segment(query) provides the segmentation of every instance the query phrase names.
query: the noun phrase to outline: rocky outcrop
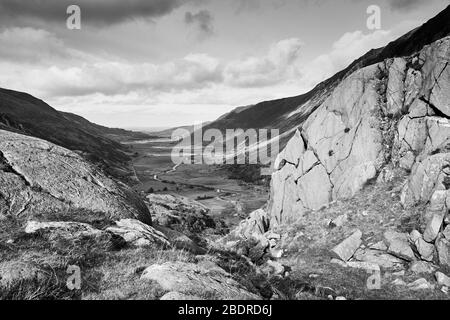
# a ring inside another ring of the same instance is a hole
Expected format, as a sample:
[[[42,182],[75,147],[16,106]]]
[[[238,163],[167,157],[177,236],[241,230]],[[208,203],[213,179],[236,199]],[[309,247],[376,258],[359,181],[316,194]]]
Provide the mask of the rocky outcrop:
[[[181,232],[186,232],[199,233],[209,228],[215,228],[215,222],[209,214],[209,209],[200,203],[181,196],[176,196],[165,194],[151,194],[147,196],[148,206],[154,221],[161,226],[171,228]]]
[[[159,284],[165,292],[176,292],[184,296],[189,296],[198,298],[224,300],[259,300],[258,296],[250,292],[232,278],[232,276],[215,264],[210,262],[201,262],[196,264],[177,262],[169,262],[162,264],[155,264],[145,269],[141,277],[142,281],[153,281]]]
[[[133,247],[148,247],[171,248],[172,244],[164,234],[149,226],[137,220],[129,219],[124,219],[115,222],[115,226],[109,227],[104,230],[97,229],[90,225],[85,223],[64,221],[52,222],[48,222],[28,221],[25,227],[25,233],[30,234],[38,234],[44,237],[50,242],[54,242],[62,239],[72,241],[79,241],[83,239],[89,239],[99,243],[110,243],[111,247],[123,247],[126,245]]]
[[[450,36],[426,46],[419,52],[407,57],[390,59],[358,70],[344,78],[326,100],[305,121],[278,157],[275,164],[276,172],[272,175],[271,196],[269,207],[272,225],[292,222],[307,211],[317,210],[335,200],[353,197],[366,184],[388,168],[396,167],[411,171],[411,177],[402,194],[402,202],[406,205],[428,202],[436,190],[446,190],[449,185],[450,115],[449,103],[450,69]]]
[[[101,212],[109,219],[134,218],[151,225],[150,214],[144,203],[133,193],[128,191],[125,186],[109,178],[97,168],[86,161],[82,157],[75,153],[46,141],[31,137],[0,130],[0,214],[18,217],[30,217],[38,213],[44,215],[48,213],[66,212],[72,210],[82,209],[91,212]]]
[[[116,222],[116,226],[107,228],[106,231],[121,237],[130,245],[138,247],[146,247],[156,245],[162,247],[170,247],[171,244],[165,235],[152,227],[145,224],[137,220],[131,219],[123,219]]]

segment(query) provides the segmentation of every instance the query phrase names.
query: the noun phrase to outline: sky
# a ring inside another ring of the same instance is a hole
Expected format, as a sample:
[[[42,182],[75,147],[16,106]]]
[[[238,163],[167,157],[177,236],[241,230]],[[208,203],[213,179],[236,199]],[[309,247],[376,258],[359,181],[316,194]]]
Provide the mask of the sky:
[[[112,127],[133,128],[172,127],[210,121],[239,106],[245,106],[268,100],[303,94],[371,49],[381,47],[428,20],[450,4],[448,0],[164,0],[0,0],[0,87],[27,92],[45,101],[58,110],[76,113],[96,123]],[[66,22],[71,15],[67,13],[67,8],[75,3],[81,11],[81,29],[69,29]],[[373,14],[366,11],[371,4],[381,8],[380,29],[369,29],[366,22]]]

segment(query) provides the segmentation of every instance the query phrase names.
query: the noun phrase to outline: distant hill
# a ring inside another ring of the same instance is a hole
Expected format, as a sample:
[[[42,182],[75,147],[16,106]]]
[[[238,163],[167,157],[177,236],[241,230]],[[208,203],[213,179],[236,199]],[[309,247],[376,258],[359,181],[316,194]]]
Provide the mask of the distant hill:
[[[43,101],[25,93],[0,88],[0,129],[6,130],[37,137],[82,154],[92,161],[103,166],[111,174],[122,177],[127,176],[130,172],[129,164],[131,151],[128,147],[118,142],[122,140],[143,139],[150,137],[149,135],[118,129],[112,129],[94,124],[79,116],[69,113],[59,112]]]

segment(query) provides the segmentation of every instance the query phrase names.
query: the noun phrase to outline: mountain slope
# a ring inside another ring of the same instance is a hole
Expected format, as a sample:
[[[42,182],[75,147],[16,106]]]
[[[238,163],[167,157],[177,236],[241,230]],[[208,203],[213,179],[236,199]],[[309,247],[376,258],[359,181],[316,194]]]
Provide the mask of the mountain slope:
[[[57,111],[44,102],[28,94],[0,88],[0,129],[16,132],[41,138],[71,150],[83,153],[91,160],[104,165],[110,173],[127,175],[130,149],[127,147],[112,139],[134,138],[139,139],[148,137],[147,135],[118,129],[111,129],[96,125],[81,117],[71,114]],[[122,174],[117,173],[123,170]]]

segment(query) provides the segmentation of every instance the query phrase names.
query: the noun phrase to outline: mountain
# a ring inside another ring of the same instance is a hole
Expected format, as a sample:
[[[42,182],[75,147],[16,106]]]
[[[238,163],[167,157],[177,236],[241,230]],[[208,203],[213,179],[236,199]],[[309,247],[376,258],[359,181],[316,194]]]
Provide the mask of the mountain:
[[[274,163],[275,172],[271,175],[270,198],[266,207],[254,212],[222,241],[222,245],[229,250],[237,247],[236,252],[248,252],[248,258],[269,259],[271,268],[280,275],[289,269],[289,276],[301,281],[314,275],[318,279],[310,282],[332,288],[326,295],[345,292],[343,299],[374,299],[378,297],[396,299],[403,298],[399,292],[421,292],[424,298],[432,299],[444,285],[449,284],[450,248],[450,6],[435,18],[381,49],[373,50],[344,70],[303,96],[263,103],[228,115],[212,125],[235,125],[246,127],[271,126],[283,128],[289,135],[284,148]],[[359,277],[365,272],[376,277]],[[370,280],[377,282],[380,286],[372,286]],[[440,298],[448,299],[448,291]]]
[[[382,48],[371,50],[363,56],[355,61],[345,69],[321,83],[309,92],[298,96],[270,101],[261,102],[252,106],[240,107],[225,115],[205,127],[212,128],[225,129],[240,128],[244,129],[253,128],[257,129],[262,128],[275,128],[280,129],[281,133],[290,131],[292,132],[304,122],[330,95],[340,82],[351,74],[360,69],[383,61],[390,58],[406,56],[418,51],[427,45],[450,34],[450,5],[435,17],[420,27],[413,30],[402,37]],[[287,143],[287,138],[282,138],[282,147]]]
[[[272,175],[271,197],[269,205],[269,211],[273,225],[289,223],[311,210],[318,210],[332,202],[353,197],[371,182],[384,183],[398,180],[404,182],[394,187],[402,190],[401,203],[406,207],[432,203],[431,212],[450,203],[449,183],[450,129],[450,6],[435,18],[385,47],[370,52],[346,69],[320,85],[310,93],[298,98],[284,99],[284,110],[278,113],[272,123],[297,129],[275,161],[276,172]],[[299,107],[294,107],[293,101],[308,99]],[[261,105],[272,109],[278,101]],[[257,112],[256,108],[246,112]]]
[[[120,129],[112,129],[94,124],[79,116],[68,113],[60,112],[51,107],[43,101],[25,93],[0,88],[0,129],[28,135],[41,138],[68,149],[82,153],[91,160],[102,165],[111,173],[117,176],[125,176],[129,174],[130,149],[118,141],[125,140],[150,138],[147,134],[133,132]]]

